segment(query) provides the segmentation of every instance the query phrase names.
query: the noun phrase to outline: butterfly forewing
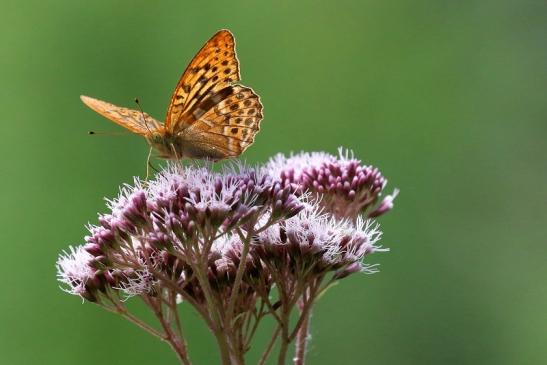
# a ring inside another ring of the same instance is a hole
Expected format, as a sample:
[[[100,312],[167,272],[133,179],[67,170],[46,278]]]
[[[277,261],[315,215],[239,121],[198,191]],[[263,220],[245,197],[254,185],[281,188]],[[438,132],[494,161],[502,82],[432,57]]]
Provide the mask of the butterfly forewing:
[[[106,118],[124,127],[135,133],[145,136],[149,135],[153,131],[158,130],[162,124],[147,114],[139,111],[117,106],[113,104],[86,96],[81,96],[81,100],[89,107]]]
[[[231,84],[240,80],[239,69],[239,63],[236,56],[234,36],[227,30],[220,30],[208,41],[196,55],[186,69],[178,83],[173,94],[167,114],[165,123],[166,129],[175,133],[189,126],[204,113],[202,102],[216,95]]]

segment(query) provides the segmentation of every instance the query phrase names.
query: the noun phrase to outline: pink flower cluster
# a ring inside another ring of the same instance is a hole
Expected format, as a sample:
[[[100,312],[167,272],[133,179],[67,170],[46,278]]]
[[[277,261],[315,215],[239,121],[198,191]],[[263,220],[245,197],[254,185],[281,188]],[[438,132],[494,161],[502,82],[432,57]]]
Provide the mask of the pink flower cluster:
[[[190,363],[177,310],[178,303],[185,302],[193,306],[206,322],[217,340],[222,363],[243,364],[253,336],[262,319],[271,315],[279,325],[273,338],[280,338],[280,357],[285,356],[289,344],[295,340],[308,319],[314,300],[334,281],[360,271],[374,272],[374,268],[363,263],[366,256],[381,249],[376,245],[381,235],[377,224],[366,218],[378,216],[391,209],[395,194],[387,196],[377,205],[386,181],[376,168],[362,165],[357,159],[320,153],[302,153],[291,157],[277,156],[264,166],[256,168],[237,166],[216,173],[207,167],[171,165],[159,172],[155,179],[147,181],[136,179],[133,186],[124,186],[117,198],[109,202],[110,213],[99,216],[99,224],[89,227],[90,234],[85,239],[86,243],[61,254],[57,263],[59,281],[63,283],[64,290],[120,314],[169,343],[184,364]],[[138,297],[151,308],[158,318],[162,330],[158,330],[130,314],[124,304],[129,297]],[[289,319],[295,307],[301,313],[295,326]]]

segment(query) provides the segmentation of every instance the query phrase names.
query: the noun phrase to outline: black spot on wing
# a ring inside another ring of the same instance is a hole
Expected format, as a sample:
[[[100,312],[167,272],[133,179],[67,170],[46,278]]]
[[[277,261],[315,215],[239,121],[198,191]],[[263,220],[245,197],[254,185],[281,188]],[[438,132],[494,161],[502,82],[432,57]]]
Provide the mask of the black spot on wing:
[[[206,94],[203,98],[196,103],[193,114],[196,119],[198,119],[204,114],[212,108],[217,105],[223,100],[229,97],[233,92],[233,87],[229,86],[216,92]]]

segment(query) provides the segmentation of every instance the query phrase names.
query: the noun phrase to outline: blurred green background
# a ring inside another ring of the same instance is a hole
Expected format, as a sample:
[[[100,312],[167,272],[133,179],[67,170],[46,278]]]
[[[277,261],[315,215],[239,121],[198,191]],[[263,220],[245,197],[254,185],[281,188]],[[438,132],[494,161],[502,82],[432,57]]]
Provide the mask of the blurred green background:
[[[173,87],[190,59],[216,30],[229,27],[236,36],[244,81],[261,95],[266,115],[256,142],[243,156],[248,162],[263,162],[274,153],[307,150],[335,151],[341,145],[353,149],[365,162],[379,166],[389,181],[388,192],[395,187],[402,189],[394,210],[380,220],[385,233],[383,242],[392,252],[371,256],[368,263],[381,263],[381,273],[349,277],[320,300],[314,316],[308,364],[547,364],[546,214],[547,198],[547,3],[543,1],[277,1],[273,2],[233,1],[184,2],[180,1],[0,1],[0,83],[1,229],[0,364],[176,364],[176,359],[167,346],[118,317],[59,291],[54,264],[60,251],[83,240],[86,222],[96,222],[96,212],[106,211],[102,198],[116,195],[118,186],[145,172],[146,142],[135,136],[89,137],[87,130],[118,131],[122,129],[87,109],[77,97],[82,93],[130,107],[138,95],[145,110],[162,121]],[[195,364],[217,364],[215,345],[192,312],[186,313],[191,353]]]

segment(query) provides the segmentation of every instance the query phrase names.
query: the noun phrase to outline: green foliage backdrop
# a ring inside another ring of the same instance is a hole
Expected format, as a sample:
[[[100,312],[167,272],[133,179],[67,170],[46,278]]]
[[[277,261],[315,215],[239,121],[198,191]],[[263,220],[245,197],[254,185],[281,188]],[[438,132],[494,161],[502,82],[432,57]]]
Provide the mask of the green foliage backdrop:
[[[116,194],[118,185],[145,171],[146,144],[138,137],[89,137],[87,130],[117,131],[121,130],[84,107],[77,96],[87,94],[129,107],[137,95],[148,112],[162,120],[174,85],[191,57],[216,30],[229,27],[236,35],[244,83],[256,89],[265,104],[264,127],[244,157],[248,162],[263,162],[274,153],[307,150],[335,151],[341,145],[352,148],[360,159],[380,167],[391,185],[402,189],[394,210],[380,220],[385,231],[383,242],[392,252],[371,256],[369,263],[382,263],[379,275],[356,275],[342,282],[319,301],[313,320],[309,364],[535,364],[547,362],[546,220],[547,186],[547,90],[546,53],[547,7],[545,1],[476,0],[462,1],[219,1],[197,2],[169,1],[1,1],[0,24],[0,172],[1,227],[0,364],[173,364],[176,360],[167,346],[119,318],[58,290],[54,265],[58,253],[69,245],[82,243],[85,222],[95,222],[96,212],[105,210],[102,198]],[[217,360],[212,341],[193,313],[186,312],[192,357],[196,364],[214,364]]]

